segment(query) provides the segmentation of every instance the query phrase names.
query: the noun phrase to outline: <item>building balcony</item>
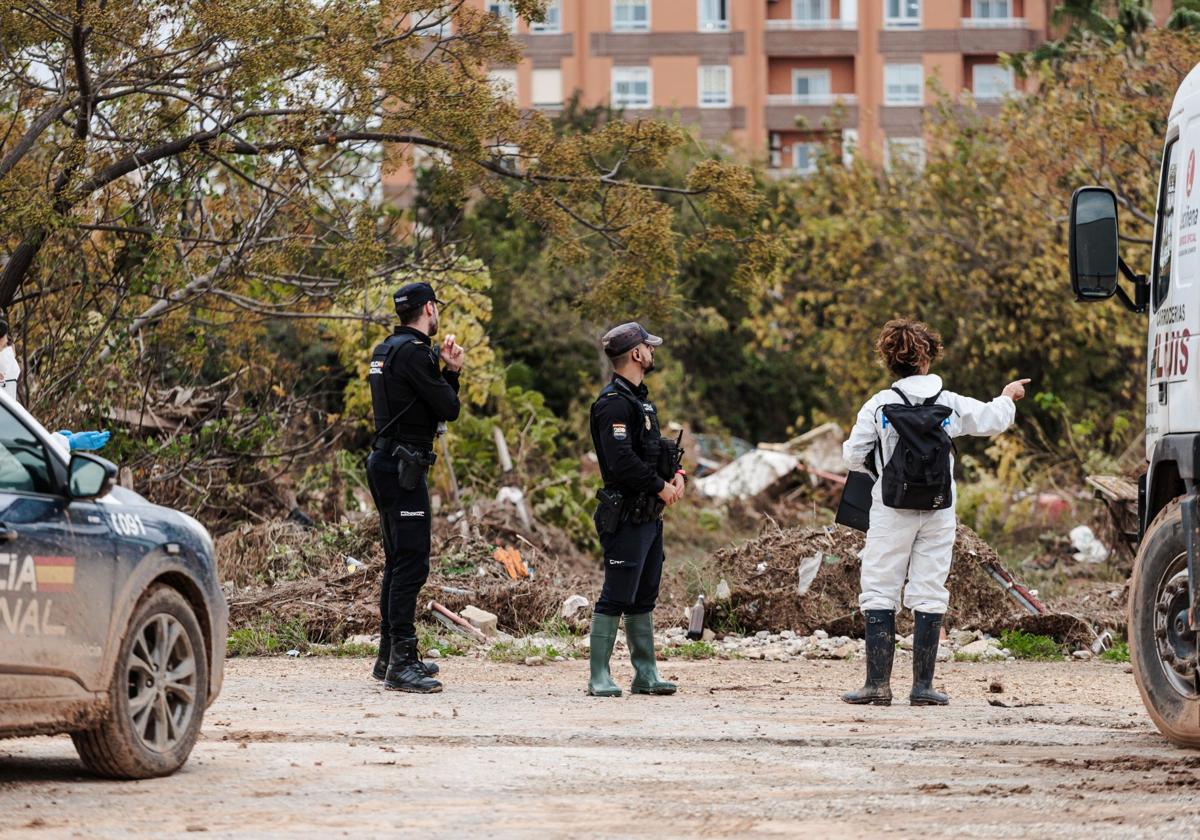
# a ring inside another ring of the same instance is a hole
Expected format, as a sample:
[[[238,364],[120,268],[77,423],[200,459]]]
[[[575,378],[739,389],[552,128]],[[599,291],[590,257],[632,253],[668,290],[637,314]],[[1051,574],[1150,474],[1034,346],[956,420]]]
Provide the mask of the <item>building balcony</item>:
[[[857,126],[859,117],[855,96],[833,96],[826,99],[825,104],[803,104],[803,98],[795,98],[791,96],[769,97],[765,113],[766,128],[770,131],[794,131],[798,130],[823,131]]]
[[[838,19],[767,19],[767,31],[852,31],[857,29],[857,21],[845,21]]]
[[[963,29],[1015,29],[1020,30],[1028,28],[1026,18],[962,18],[961,22]]]
[[[795,58],[814,57],[855,56],[859,49],[859,32],[851,25],[840,28],[841,21],[828,21],[840,25],[823,28],[794,28],[774,27],[769,24],[777,23],[810,23],[810,21],[770,21],[764,38],[764,50],[768,57],[791,57]]]
[[[857,104],[857,97],[853,94],[830,93],[826,94],[768,94],[767,99],[767,106],[814,106],[829,107],[837,105],[853,106]]]

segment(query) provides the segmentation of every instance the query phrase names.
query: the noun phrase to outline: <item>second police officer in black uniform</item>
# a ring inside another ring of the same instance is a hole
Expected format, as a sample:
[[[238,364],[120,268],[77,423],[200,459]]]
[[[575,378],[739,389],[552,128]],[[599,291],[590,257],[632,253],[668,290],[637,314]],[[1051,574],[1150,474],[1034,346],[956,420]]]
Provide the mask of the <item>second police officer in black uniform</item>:
[[[673,694],[677,686],[660,678],[656,664],[652,612],[656,604],[664,562],[662,510],[682,498],[685,478],[678,466],[676,441],[661,439],[658,417],[643,380],[654,368],[654,349],[663,342],[632,321],[611,329],[601,341],[615,372],[591,408],[590,430],[604,484],[594,518],[603,550],[605,580],[593,614],[590,641],[590,677],[587,694],[598,696],[621,696],[621,690],[612,679],[609,665],[622,614],[625,618],[625,634],[635,672],[630,691],[643,694]]]
[[[416,599],[429,574],[431,541],[431,513],[426,474],[436,459],[432,449],[441,424],[459,417],[459,375],[466,352],[449,335],[438,349],[430,341],[438,331],[438,301],[430,284],[411,282],[398,290],[393,298],[401,325],[373,351],[369,372],[376,435],[367,465],[368,484],[380,516],[386,562],[381,591],[381,643],[373,677],[383,680],[385,689],[421,693],[439,692],[443,685],[432,677],[438,672],[437,664],[420,661],[415,626]]]

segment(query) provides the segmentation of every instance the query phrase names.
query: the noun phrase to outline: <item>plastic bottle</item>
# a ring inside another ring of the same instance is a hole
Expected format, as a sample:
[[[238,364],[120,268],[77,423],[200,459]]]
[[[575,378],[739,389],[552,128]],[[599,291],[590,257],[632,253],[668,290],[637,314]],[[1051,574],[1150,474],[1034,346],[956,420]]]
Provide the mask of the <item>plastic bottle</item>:
[[[705,601],[705,596],[702,594],[698,596],[695,604],[692,609],[687,636],[689,640],[697,641],[703,638],[704,627]]]

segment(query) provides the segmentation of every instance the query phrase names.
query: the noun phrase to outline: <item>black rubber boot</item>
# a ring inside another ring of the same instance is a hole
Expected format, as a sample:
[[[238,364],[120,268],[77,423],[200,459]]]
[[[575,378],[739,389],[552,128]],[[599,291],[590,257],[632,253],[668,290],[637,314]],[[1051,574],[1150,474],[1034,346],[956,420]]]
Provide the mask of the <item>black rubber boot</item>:
[[[913,685],[910,694],[910,705],[918,706],[933,705],[948,705],[949,699],[947,695],[933,689],[933,680],[937,654],[940,642],[940,632],[943,618],[942,614],[914,612],[913,653]]]
[[[890,682],[895,650],[895,612],[890,610],[869,610],[863,612],[866,624],[865,646],[867,675],[865,684],[861,689],[842,694],[843,701],[852,704],[890,705],[892,701]]]
[[[381,636],[378,655],[372,671],[373,678],[381,681],[385,679],[388,666],[391,645],[389,636]],[[434,676],[438,674],[440,669],[436,663],[420,661],[419,663],[424,670],[427,676]]]
[[[436,693],[442,691],[442,683],[428,676],[417,656],[417,638],[393,639],[388,666],[384,681],[384,689],[414,693]]]

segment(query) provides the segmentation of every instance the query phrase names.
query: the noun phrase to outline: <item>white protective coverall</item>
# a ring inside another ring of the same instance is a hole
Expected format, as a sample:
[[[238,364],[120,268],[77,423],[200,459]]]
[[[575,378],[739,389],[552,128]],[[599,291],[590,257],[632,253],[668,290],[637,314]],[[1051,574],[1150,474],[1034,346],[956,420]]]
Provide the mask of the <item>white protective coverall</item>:
[[[945,584],[950,570],[956,530],[954,501],[949,508],[933,511],[898,510],[883,505],[881,483],[878,476],[874,486],[869,530],[861,554],[861,585],[860,606],[862,610],[899,610],[903,588],[905,608],[926,613],[946,613],[949,597]],[[951,438],[963,435],[994,436],[1006,430],[1015,419],[1015,404],[1011,398],[1001,395],[987,403],[943,390],[941,377],[931,374],[906,377],[894,383],[915,405],[942,391],[936,402],[953,410],[944,427]],[[885,405],[904,402],[894,390],[877,392],[859,411],[853,431],[843,446],[843,456],[850,469],[862,471],[869,456],[881,442],[882,460],[876,451],[876,469],[880,472],[891,456],[899,436],[886,422],[881,410]],[[952,500],[956,499],[956,489],[952,481]]]
[[[21,373],[21,369],[16,357],[14,348],[11,343],[0,351],[0,388],[15,400],[19,401],[17,393],[17,382]]]

